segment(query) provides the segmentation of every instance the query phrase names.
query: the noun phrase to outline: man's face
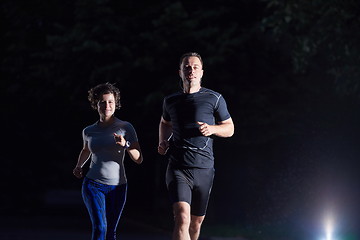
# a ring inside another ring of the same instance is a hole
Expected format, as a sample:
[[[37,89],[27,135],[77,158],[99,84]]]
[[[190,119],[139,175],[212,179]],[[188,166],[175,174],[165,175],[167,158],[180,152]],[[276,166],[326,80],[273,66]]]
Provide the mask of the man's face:
[[[201,83],[201,79],[203,75],[203,71],[201,62],[199,58],[194,56],[191,56],[184,59],[180,67],[179,74],[184,84],[192,86],[200,85]]]

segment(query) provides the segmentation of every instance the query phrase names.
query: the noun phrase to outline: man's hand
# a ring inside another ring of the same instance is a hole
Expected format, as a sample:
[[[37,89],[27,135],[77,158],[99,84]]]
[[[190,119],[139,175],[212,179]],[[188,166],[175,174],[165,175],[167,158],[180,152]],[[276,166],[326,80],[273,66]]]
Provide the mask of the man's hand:
[[[160,144],[159,142],[158,151],[158,153],[162,155],[165,155],[169,147],[169,142],[167,140],[163,140]]]
[[[207,123],[201,122],[197,122],[197,123],[199,126],[199,130],[203,136],[212,136],[210,135],[214,134],[214,129],[212,125],[208,125]]]

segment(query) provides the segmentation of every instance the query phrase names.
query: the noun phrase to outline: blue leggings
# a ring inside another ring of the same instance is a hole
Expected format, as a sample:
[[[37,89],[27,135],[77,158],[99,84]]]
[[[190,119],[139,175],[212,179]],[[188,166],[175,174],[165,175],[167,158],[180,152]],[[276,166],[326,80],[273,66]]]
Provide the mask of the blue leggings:
[[[82,189],[82,194],[84,202],[88,210],[91,219],[92,225],[92,240],[116,240],[116,230],[123,208],[125,204],[127,191],[127,184],[117,185],[119,186],[108,185],[102,184],[90,179],[85,177],[83,182]]]

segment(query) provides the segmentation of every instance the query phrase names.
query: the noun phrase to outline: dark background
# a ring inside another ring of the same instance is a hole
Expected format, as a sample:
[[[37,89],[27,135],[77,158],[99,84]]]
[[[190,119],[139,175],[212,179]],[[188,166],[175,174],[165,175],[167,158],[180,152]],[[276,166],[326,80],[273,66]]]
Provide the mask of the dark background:
[[[172,229],[171,208],[167,200],[164,178],[167,161],[157,153],[158,131],[163,96],[179,90],[178,64],[180,55],[189,51],[200,52],[204,61],[203,86],[213,89],[223,94],[235,124],[235,133],[232,138],[215,140],[216,176],[204,231],[220,230],[216,234],[232,236],[245,235],[252,239],[268,239],[291,235],[310,238],[323,233],[323,217],[329,211],[334,214],[338,234],[355,240],[359,227],[359,136],[360,104],[359,100],[360,52],[360,3],[355,0],[278,1],[274,0],[179,1],[51,0],[1,0],[1,68],[3,148],[1,158],[1,211],[4,216],[27,216],[39,214],[82,214],[88,219],[80,196],[68,194],[80,192],[81,182],[71,174],[82,146],[81,130],[99,117],[87,101],[87,91],[97,84],[107,82],[116,83],[122,94],[122,108],[115,114],[121,119],[131,122],[137,131],[145,161],[140,167],[125,158],[129,187],[128,199],[123,217],[166,229]]]

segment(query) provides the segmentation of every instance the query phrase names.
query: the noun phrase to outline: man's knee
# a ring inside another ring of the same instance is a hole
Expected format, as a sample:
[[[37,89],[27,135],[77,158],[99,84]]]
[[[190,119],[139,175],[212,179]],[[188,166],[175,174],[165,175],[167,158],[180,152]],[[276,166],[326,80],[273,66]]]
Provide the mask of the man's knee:
[[[190,224],[190,220],[191,222],[190,216],[184,212],[179,212],[175,214],[174,217],[175,222],[180,225],[184,225],[189,226]]]
[[[174,211],[174,220],[177,224],[184,225],[188,225],[189,227],[191,220],[190,211],[190,207],[188,203],[184,202],[177,202],[179,203],[175,203],[173,207]]]
[[[190,228],[190,232],[196,233],[194,232],[199,232],[204,219],[204,216],[193,216],[192,214],[191,219]]]

